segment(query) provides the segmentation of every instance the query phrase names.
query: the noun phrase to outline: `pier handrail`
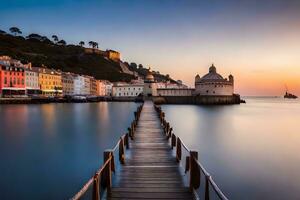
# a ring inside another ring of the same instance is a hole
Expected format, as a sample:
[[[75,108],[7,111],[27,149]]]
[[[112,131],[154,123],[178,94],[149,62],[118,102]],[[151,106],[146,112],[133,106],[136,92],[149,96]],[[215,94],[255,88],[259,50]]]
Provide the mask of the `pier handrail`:
[[[112,181],[111,180],[112,172],[116,171],[115,170],[114,158],[114,154],[117,149],[119,149],[119,162],[122,164],[126,163],[125,162],[125,150],[124,145],[128,150],[129,148],[129,138],[133,139],[134,135],[134,132],[140,117],[140,114],[142,110],[143,104],[139,106],[138,106],[137,110],[134,114],[134,119],[132,123],[130,128],[128,128],[129,132],[122,135],[116,144],[113,149],[111,149],[104,151],[104,162],[102,166],[96,171],[95,175],[88,180],[84,185],[71,199],[74,200],[78,200],[82,198],[86,193],[91,186],[93,190],[92,196],[92,200],[100,200],[101,198],[100,191],[101,185],[105,190],[105,188],[109,191],[111,188]]]
[[[203,166],[198,159],[198,152],[196,151],[192,151],[182,142],[181,138],[176,136],[173,132],[173,128],[170,127],[170,123],[166,121],[165,117],[165,113],[162,110],[160,106],[154,105],[155,109],[157,112],[160,119],[161,123],[164,128],[164,132],[168,141],[171,137],[171,148],[176,147],[176,158],[179,163],[181,159],[181,147],[183,147],[188,153],[189,151],[189,156],[186,157],[186,172],[190,170],[190,190],[192,190],[196,195],[198,194],[194,191],[200,187],[201,175],[199,169],[201,170],[205,177],[205,200],[209,200],[210,198],[210,185],[217,196],[218,196],[220,200],[228,200],[228,199],[221,190],[210,175]]]

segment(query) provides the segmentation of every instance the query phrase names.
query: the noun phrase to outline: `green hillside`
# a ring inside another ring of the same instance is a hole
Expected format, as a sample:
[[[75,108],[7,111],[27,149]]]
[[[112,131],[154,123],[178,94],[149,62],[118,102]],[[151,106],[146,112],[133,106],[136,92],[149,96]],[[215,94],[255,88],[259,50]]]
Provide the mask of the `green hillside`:
[[[93,76],[98,79],[106,79],[112,81],[129,81],[134,77],[130,75],[122,73],[119,64],[110,60],[104,58],[103,56],[95,54],[85,54],[83,47],[72,45],[59,45],[55,44],[47,38],[41,41],[35,38],[27,39],[23,37],[19,36],[14,36],[0,33],[0,55],[7,55],[22,61],[23,63],[32,62],[33,66],[38,67],[44,65],[50,68],[59,69],[63,71],[89,75]]]

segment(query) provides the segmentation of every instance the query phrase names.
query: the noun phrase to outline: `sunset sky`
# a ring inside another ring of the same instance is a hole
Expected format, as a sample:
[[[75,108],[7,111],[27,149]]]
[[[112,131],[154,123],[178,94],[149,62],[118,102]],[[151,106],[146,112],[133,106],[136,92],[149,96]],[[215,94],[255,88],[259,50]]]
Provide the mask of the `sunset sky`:
[[[286,84],[291,92],[300,95],[300,1],[294,0],[197,0],[193,1],[185,0],[132,0],[128,1],[78,0],[0,0],[0,29],[7,31],[12,26],[20,27],[25,35],[33,32],[49,36],[56,34],[69,43],[77,43],[81,40],[87,41],[94,40],[98,42],[101,49],[113,49],[121,51],[123,61],[141,63],[161,72],[170,74],[173,78],[182,80],[190,86],[193,86],[194,77],[198,72],[201,77],[207,72],[210,65],[214,63],[220,73],[227,77],[231,72],[235,78],[235,91],[243,95],[283,95]]]

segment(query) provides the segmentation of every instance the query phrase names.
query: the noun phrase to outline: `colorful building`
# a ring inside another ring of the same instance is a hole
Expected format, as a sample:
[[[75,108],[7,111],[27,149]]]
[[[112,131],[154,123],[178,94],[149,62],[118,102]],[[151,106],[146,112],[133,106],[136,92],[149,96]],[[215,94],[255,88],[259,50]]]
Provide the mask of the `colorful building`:
[[[97,87],[97,96],[106,96],[106,81],[104,80],[98,80],[96,81]]]
[[[39,73],[39,83],[42,95],[47,96],[62,96],[62,79],[61,72],[52,69],[37,67],[32,67],[32,70]]]
[[[98,96],[97,91],[97,81],[94,77],[90,77],[90,95]]]
[[[25,84],[25,71],[23,67],[15,66],[14,65],[14,64],[7,63],[5,64],[0,64],[0,93],[2,97],[4,97],[25,96],[26,91]]]
[[[74,79],[76,75],[68,72],[67,73],[63,72],[62,75],[62,85],[63,95],[66,96],[71,96],[75,94],[74,81]]]
[[[41,90],[40,91],[39,78],[39,73],[33,70],[31,69],[33,68],[27,68],[29,69],[25,69],[25,76],[26,94],[29,96],[36,95],[40,94]]]
[[[81,75],[77,75],[74,79],[74,91],[75,95],[81,95],[85,96],[90,95],[90,86],[91,88],[90,83],[91,85],[90,81],[90,77],[88,76]]]

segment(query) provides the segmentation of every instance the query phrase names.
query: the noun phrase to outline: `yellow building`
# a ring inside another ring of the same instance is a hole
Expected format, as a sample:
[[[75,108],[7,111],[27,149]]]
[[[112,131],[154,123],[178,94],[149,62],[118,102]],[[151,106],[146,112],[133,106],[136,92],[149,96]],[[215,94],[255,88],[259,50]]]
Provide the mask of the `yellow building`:
[[[121,56],[119,52],[112,50],[106,50],[107,56],[108,58],[114,61],[120,61],[121,57],[120,59]]]
[[[61,73],[52,69],[44,68],[33,67],[33,70],[38,72],[39,74],[39,83],[42,94],[46,96],[62,96],[62,77]]]

